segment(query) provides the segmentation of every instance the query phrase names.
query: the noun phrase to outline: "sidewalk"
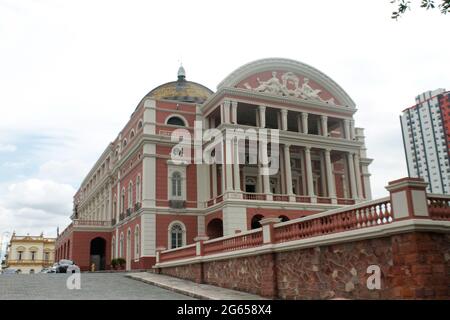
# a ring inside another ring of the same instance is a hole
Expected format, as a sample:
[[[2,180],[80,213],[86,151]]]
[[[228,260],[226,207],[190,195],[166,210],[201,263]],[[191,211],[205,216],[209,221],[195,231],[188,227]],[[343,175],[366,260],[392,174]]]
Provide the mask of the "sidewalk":
[[[138,273],[130,273],[125,276],[127,277],[153,285],[179,293],[198,299],[213,300],[266,300],[266,298],[244,292],[227,289],[205,284],[199,284],[186,280],[176,278],[164,275],[145,272]]]

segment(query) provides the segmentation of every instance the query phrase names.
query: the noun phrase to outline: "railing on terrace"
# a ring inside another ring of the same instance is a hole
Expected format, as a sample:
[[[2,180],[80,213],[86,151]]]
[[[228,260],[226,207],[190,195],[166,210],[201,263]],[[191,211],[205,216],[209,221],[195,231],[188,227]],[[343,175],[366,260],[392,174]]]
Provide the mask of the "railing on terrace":
[[[266,200],[266,194],[260,193],[243,193],[243,199],[248,200]]]
[[[307,203],[311,203],[311,198],[308,196],[296,196],[296,202]]]
[[[330,204],[332,203],[331,198],[323,197],[317,197],[317,203],[326,204]]]
[[[217,253],[235,251],[260,246],[263,244],[262,228],[244,232],[239,234],[213,239],[200,243],[203,255],[209,255]],[[174,249],[165,250],[159,253],[159,262],[166,262],[180,259],[196,257],[197,253],[197,245],[196,243]]]
[[[196,243],[188,245],[179,248],[171,249],[161,252],[159,257],[159,261],[164,261],[164,262],[176,260],[180,259],[193,257],[196,256]]]
[[[289,201],[289,197],[288,195],[274,194],[273,195],[273,201],[283,201],[287,202]]]
[[[355,200],[353,199],[338,198],[337,201],[338,204],[343,205],[351,205],[355,204]]]
[[[392,223],[393,218],[389,196],[381,199],[352,206],[329,211],[306,217],[282,223],[276,224],[274,231],[276,243],[312,237],[333,233],[346,231],[374,226],[377,225]]]
[[[431,219],[436,220],[450,220],[450,196],[446,195],[434,195],[431,194],[427,195],[427,200],[429,212]]]
[[[208,240],[203,243],[203,251],[205,255],[223,252],[235,251],[262,245],[263,241],[262,229],[261,228],[249,231],[240,234]]]
[[[328,211],[321,213],[285,222],[279,223],[274,225],[273,234],[274,237],[272,243],[279,243],[329,234],[370,227],[377,225],[388,224],[393,221],[390,199],[388,196],[384,198],[360,204]],[[200,250],[204,256],[220,253],[236,251],[262,246],[264,243],[263,228],[253,230],[244,232],[237,234],[200,242]],[[197,257],[196,244],[174,249],[159,252],[159,263],[181,259]]]

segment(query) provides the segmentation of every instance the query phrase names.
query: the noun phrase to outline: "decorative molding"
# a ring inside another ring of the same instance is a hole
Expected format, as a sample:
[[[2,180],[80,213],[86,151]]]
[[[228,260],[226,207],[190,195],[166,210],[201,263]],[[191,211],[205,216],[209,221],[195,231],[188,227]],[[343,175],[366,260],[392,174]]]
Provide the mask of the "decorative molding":
[[[268,58],[251,62],[244,65],[234,71],[220,83],[217,87],[218,90],[226,87],[233,87],[243,80],[256,73],[272,70],[280,70],[280,69],[301,74],[310,79],[312,79],[328,91],[339,100],[340,104],[347,106],[351,108],[355,108],[355,104],[348,94],[332,79],[320,71],[306,64],[294,60],[282,58]]]

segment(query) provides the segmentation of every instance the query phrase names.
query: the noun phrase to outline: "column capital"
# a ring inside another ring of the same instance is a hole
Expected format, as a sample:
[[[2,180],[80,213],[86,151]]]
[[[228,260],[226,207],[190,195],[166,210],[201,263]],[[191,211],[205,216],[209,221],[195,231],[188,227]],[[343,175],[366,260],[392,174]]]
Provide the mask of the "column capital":
[[[231,104],[233,107],[237,106],[238,102],[239,101],[233,100],[231,100]]]
[[[229,101],[231,100],[224,100],[223,102],[224,106],[229,106],[231,102]]]
[[[328,116],[326,115],[321,115],[321,119],[328,119]]]
[[[263,105],[259,105],[258,107],[260,111],[261,109],[263,112],[266,108],[267,107]]]
[[[284,143],[284,148],[290,148],[291,144],[287,143]]]
[[[325,153],[329,153],[327,154],[331,153],[332,149],[332,148],[327,147],[323,149]]]
[[[305,151],[309,153],[311,151],[311,147],[309,146],[305,146],[304,149],[305,147]]]
[[[280,109],[281,114],[286,115],[287,115],[288,111],[287,109]]]
[[[307,118],[308,117],[308,113],[304,112],[301,113],[302,118]]]

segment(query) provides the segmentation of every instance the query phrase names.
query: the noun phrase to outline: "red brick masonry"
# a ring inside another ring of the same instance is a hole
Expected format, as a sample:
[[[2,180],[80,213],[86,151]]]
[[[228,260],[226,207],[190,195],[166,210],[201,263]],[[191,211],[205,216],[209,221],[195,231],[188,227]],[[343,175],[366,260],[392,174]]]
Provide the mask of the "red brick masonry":
[[[161,273],[195,281],[248,292],[274,298],[291,299],[330,299],[334,298],[367,299],[450,299],[450,235],[430,232],[410,232],[392,236],[310,248],[208,262],[158,269]],[[381,270],[381,289],[369,290],[366,285],[369,274],[366,269],[371,265],[378,265]]]

